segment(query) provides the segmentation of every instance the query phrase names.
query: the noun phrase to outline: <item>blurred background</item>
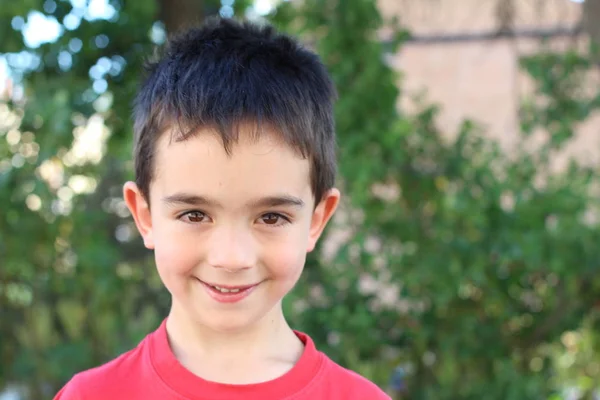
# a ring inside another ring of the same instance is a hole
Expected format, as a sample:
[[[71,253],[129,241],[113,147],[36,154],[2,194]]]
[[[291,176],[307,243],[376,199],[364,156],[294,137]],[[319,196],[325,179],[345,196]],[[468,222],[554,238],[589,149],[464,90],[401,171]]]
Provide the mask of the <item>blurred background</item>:
[[[215,14],[268,21],[300,38],[321,55],[336,83],[341,98],[336,107],[341,185],[346,200],[316,253],[311,254],[303,278],[284,304],[292,327],[308,332],[331,358],[373,380],[397,399],[600,399],[600,213],[600,57],[595,44],[600,43],[600,0],[220,0],[0,0],[0,400],[49,399],[77,371],[98,365],[135,346],[168,313],[169,299],[154,270],[152,254],[144,248],[121,197],[122,182],[133,178],[131,102],[141,75],[144,58],[180,29]]]

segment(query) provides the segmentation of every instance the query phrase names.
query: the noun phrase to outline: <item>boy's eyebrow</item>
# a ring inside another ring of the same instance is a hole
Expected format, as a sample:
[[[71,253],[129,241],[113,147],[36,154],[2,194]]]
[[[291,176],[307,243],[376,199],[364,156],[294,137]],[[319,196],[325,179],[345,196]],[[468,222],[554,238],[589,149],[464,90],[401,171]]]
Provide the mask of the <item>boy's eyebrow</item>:
[[[248,203],[248,207],[249,206],[253,208],[269,207],[292,206],[296,208],[302,208],[304,205],[304,201],[297,197],[289,195],[280,195],[278,196],[268,196]]]
[[[202,196],[185,193],[175,193],[175,194],[167,196],[162,199],[163,203],[169,206],[185,205],[192,206],[202,206],[221,207],[216,201],[206,198]]]
[[[207,198],[203,196],[185,193],[175,193],[175,194],[167,196],[162,199],[163,203],[170,206],[180,205],[197,206],[204,206],[216,208],[222,208],[221,204],[215,200]],[[305,204],[303,200],[295,196],[283,194],[285,195],[267,196],[247,203],[247,206],[253,208],[291,206],[297,208],[302,208]]]

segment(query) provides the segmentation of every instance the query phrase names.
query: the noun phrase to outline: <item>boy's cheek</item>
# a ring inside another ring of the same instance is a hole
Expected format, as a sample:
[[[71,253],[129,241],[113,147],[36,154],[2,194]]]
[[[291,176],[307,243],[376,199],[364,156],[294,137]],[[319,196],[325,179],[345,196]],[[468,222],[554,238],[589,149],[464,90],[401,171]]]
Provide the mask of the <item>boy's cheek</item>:
[[[288,248],[279,248],[279,251],[273,251],[269,260],[263,260],[269,269],[270,277],[275,279],[293,281],[293,284],[299,278],[303,270],[306,257],[306,252],[297,250],[302,249],[295,246]]]
[[[159,236],[155,238],[155,259],[158,270],[161,275],[182,275],[191,274],[195,268],[196,262],[192,249],[194,249],[194,246],[190,246],[185,243],[185,239],[180,239],[161,237]]]

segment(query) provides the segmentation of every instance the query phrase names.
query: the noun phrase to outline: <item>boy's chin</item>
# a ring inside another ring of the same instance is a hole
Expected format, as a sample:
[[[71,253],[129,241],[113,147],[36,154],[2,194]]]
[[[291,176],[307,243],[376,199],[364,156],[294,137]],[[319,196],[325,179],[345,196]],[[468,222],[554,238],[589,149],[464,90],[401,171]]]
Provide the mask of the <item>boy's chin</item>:
[[[176,319],[181,320],[184,326],[191,323],[196,326],[191,329],[208,332],[215,332],[225,334],[232,334],[245,333],[257,329],[266,324],[272,326],[277,326],[281,321],[277,320],[284,318],[281,309],[281,302],[276,302],[273,307],[269,307],[265,304],[256,304],[261,301],[255,302],[251,301],[247,304],[238,306],[232,305],[231,308],[226,305],[219,305],[212,299],[204,298],[200,299],[192,297],[181,301],[174,302],[174,306],[171,311],[170,315]],[[259,300],[257,299],[244,299],[247,300]]]

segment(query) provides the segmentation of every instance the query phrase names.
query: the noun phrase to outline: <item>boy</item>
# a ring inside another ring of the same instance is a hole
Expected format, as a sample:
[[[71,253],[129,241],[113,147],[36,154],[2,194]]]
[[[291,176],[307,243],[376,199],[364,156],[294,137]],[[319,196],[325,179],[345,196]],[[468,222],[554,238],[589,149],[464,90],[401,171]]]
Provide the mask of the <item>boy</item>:
[[[340,193],[335,187],[335,140],[332,104],[335,94],[331,80],[317,56],[271,28],[216,19],[171,41],[162,59],[150,65],[149,76],[142,86],[135,103],[135,182],[126,183],[122,192],[146,247],[153,250],[159,275],[172,297],[170,313],[157,330],[146,337],[136,348],[100,367],[78,374],[59,392],[54,400],[253,399],[335,400],[348,399],[384,400],[390,398],[371,382],[343,368],[316,350],[313,341],[305,334],[292,330],[283,316],[281,302],[300,277],[306,259],[339,203]]]

